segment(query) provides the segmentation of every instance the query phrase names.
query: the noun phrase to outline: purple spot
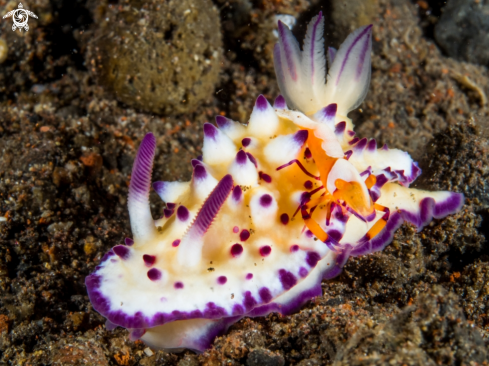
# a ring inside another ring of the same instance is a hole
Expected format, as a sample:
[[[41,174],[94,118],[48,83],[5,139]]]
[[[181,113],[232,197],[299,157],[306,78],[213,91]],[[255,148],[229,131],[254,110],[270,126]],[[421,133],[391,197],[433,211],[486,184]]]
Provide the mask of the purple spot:
[[[147,273],[148,278],[152,281],[155,281],[160,279],[162,275],[160,270],[159,270],[155,268],[151,268]]]
[[[243,248],[241,244],[237,243],[232,246],[230,251],[232,256],[234,257],[238,257],[243,252]]]
[[[312,158],[312,154],[309,148],[306,148],[304,154],[305,158],[308,159]]]
[[[252,273],[248,273],[245,278],[247,279],[245,280],[251,280],[253,278],[253,274]]]
[[[173,247],[178,247],[181,241],[180,239],[177,239],[173,241],[172,244]]]
[[[299,275],[304,278],[305,277],[308,275],[308,270],[306,268],[302,267],[299,270]]]
[[[259,172],[259,177],[265,181],[267,183],[271,183],[272,179],[268,174],[261,172]]]
[[[175,282],[174,284],[174,288],[177,289],[182,289],[184,288],[184,284],[183,283],[179,281],[180,282]]]
[[[313,237],[313,233],[309,230],[306,230],[305,235],[310,238]]]
[[[290,252],[292,252],[293,253],[298,251],[299,249],[299,245],[295,244],[290,247]]]
[[[134,244],[134,240],[130,238],[125,238],[125,240],[124,241],[126,246],[132,246]]]
[[[177,218],[181,221],[187,221],[189,218],[190,214],[188,210],[185,206],[182,205],[178,207],[177,212]]]
[[[176,204],[175,203],[171,203],[167,202],[166,205],[167,208],[171,210],[173,210],[176,206]]]
[[[286,102],[283,96],[282,95],[278,95],[275,100],[274,103],[274,108],[279,109],[285,109],[286,107]]]
[[[313,185],[312,181],[308,180],[304,183],[304,186],[305,188],[310,190],[311,188],[312,190]]]
[[[268,194],[265,194],[260,197],[260,202],[261,206],[265,207],[265,208],[270,206],[272,202],[272,196]]]
[[[306,257],[306,261],[311,268],[315,267],[320,259],[321,259],[320,255],[317,252],[311,251],[307,253]]]
[[[149,267],[153,266],[156,260],[156,256],[150,255],[145,254],[144,256],[143,254],[143,259],[145,263],[146,266]]]
[[[217,128],[213,125],[209,123],[204,123],[203,129],[204,131],[204,137],[206,137],[215,141],[217,136],[218,132]]]
[[[269,245],[265,245],[265,246],[260,247],[259,251],[261,256],[263,257],[267,257],[271,252],[271,247]]]
[[[376,140],[375,139],[371,139],[368,143],[367,145],[367,149],[372,152],[376,150],[377,146]]]
[[[289,215],[287,213],[283,213],[280,217],[281,222],[283,225],[287,225],[289,222]]]
[[[252,296],[250,291],[246,291],[245,294],[243,304],[248,311],[252,309],[256,306],[257,303],[253,296]]]
[[[265,111],[266,110],[268,106],[268,102],[264,96],[263,95],[259,95],[256,101],[255,105],[257,109],[261,111]]]
[[[234,226],[233,229],[233,233],[238,233],[239,231],[239,227],[238,226]]]
[[[242,190],[240,186],[238,185],[234,187],[232,195],[233,200],[237,202],[240,201],[242,194]]]
[[[193,173],[194,178],[198,180],[202,180],[206,178],[207,177],[207,173],[205,167],[202,165],[196,165],[194,168],[194,175]]]
[[[240,234],[240,239],[243,243],[244,242],[248,239],[249,239],[250,235],[250,232],[248,230],[244,229],[243,229]]]
[[[251,141],[251,139],[249,138],[243,138],[242,141],[242,146],[244,147],[248,147],[250,145]]]
[[[267,287],[262,287],[259,291],[259,295],[263,303],[269,303],[272,299],[272,295],[270,291]]]
[[[327,233],[330,238],[338,242],[342,238],[342,234],[339,231],[335,230],[331,230]]]
[[[346,123],[347,122],[343,121],[336,124],[335,129],[335,133],[338,134],[343,134],[346,128]]]
[[[236,156],[236,162],[241,165],[242,165],[246,164],[247,158],[246,152],[243,150],[238,151],[238,152]]]
[[[164,213],[164,217],[167,218],[171,217],[173,215],[174,211],[175,210],[165,208],[163,211]]]
[[[223,116],[219,115],[218,114],[215,118],[216,123],[218,127],[222,129],[223,128],[229,127],[231,123],[231,120]]]
[[[296,142],[301,146],[305,143],[308,137],[308,131],[306,130],[301,130],[296,133],[295,132],[294,138],[293,136],[295,142]]]
[[[257,161],[254,156],[250,153],[246,152],[248,153],[246,153],[251,162],[255,165],[256,169],[257,167]]]
[[[285,290],[288,290],[293,287],[297,283],[297,279],[296,278],[291,272],[287,271],[284,269],[280,269],[279,272],[279,280],[281,281],[282,285]]]
[[[220,285],[224,285],[227,281],[227,277],[225,276],[219,276],[217,280],[217,281]]]
[[[118,245],[113,247],[113,252],[123,260],[129,259],[128,258],[130,253],[129,248],[123,245]]]
[[[236,304],[233,306],[232,315],[235,316],[244,314],[244,309],[241,305],[237,304]]]
[[[337,108],[337,104],[335,103],[331,103],[333,104],[330,104],[324,108],[323,109],[323,116],[327,119],[331,119],[335,117],[336,116]]]

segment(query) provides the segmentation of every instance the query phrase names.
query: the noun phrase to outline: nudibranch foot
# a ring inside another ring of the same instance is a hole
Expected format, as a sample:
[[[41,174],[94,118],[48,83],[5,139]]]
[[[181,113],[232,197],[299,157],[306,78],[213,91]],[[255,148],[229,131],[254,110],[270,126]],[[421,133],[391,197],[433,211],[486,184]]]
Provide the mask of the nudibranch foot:
[[[214,337],[245,316],[262,316],[274,311],[284,315],[297,310],[312,297],[321,296],[321,281],[337,276],[350,256],[365,255],[382,249],[392,240],[395,230],[404,222],[409,222],[420,230],[432,220],[442,218],[461,209],[464,196],[450,192],[431,192],[408,188],[422,171],[408,154],[396,149],[378,148],[376,140],[354,137],[353,124],[346,114],[362,102],[369,84],[372,26],[365,26],[352,33],[337,51],[330,47],[325,54],[323,47],[324,18],[321,13],[309,23],[302,51],[289,29],[279,21],[279,40],[274,49],[276,74],[282,94],[276,98],[273,106],[261,95],[257,98],[247,126],[221,116],[216,117],[216,126],[206,122],[203,127],[204,141],[202,158],[191,160],[193,172],[190,182],[155,182],[152,186],[166,205],[161,219],[154,221],[149,208],[152,166],[156,152],[156,138],[148,133],[142,141],[136,156],[130,183],[128,205],[133,238],[113,247],[103,258],[92,274],[85,279],[92,306],[107,319],[107,330],[119,326],[129,329],[131,339],[141,339],[150,346],[175,351],[187,348],[201,353],[210,346]]]

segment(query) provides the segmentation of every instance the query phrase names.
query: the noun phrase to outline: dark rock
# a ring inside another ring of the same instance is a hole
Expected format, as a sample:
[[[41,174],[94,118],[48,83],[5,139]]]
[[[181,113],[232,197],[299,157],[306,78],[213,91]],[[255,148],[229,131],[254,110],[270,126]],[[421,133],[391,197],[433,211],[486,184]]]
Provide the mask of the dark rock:
[[[435,27],[435,38],[440,47],[450,56],[456,59],[466,61],[477,64],[485,65],[489,64],[489,1],[485,0],[480,1],[450,0],[444,8],[441,18]]]
[[[246,363],[247,366],[283,366],[285,362],[283,357],[280,354],[274,353],[268,350],[262,349],[258,349],[251,351],[248,355]]]

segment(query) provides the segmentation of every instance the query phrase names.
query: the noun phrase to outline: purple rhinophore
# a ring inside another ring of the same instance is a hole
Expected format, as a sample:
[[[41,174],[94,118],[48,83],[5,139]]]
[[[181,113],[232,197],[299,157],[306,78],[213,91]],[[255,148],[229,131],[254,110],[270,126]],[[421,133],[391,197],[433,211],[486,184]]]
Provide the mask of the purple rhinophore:
[[[252,273],[248,273],[248,275],[247,273],[245,277],[246,279],[247,280],[251,280],[253,278],[253,274]]]
[[[172,242],[172,247],[178,247],[181,241],[180,239],[177,239]]]
[[[280,269],[279,272],[279,279],[282,284],[282,286],[284,290],[288,290],[294,286],[296,285],[297,281],[296,277],[290,272],[284,269]]]
[[[161,271],[155,268],[151,268],[147,273],[148,278],[152,281],[154,281],[159,280],[162,276],[162,275]]]
[[[319,254],[318,253],[313,251],[309,251],[306,256],[306,261],[309,266],[313,268],[315,267],[321,258]]]
[[[152,255],[144,254],[143,256],[143,260],[146,266],[149,267],[153,266],[155,264],[156,260],[156,256]]]
[[[337,105],[336,103],[332,103],[322,109],[323,115],[325,119],[329,120],[335,118],[337,111]]]
[[[283,225],[287,225],[289,222],[289,215],[287,213],[283,213],[282,215],[281,213],[280,220]]]
[[[259,295],[261,299],[263,304],[269,303],[272,299],[273,297],[270,291],[267,287],[262,287],[259,291]]]
[[[130,252],[129,248],[123,245],[117,245],[112,248],[113,252],[123,260],[125,260],[129,258]]]
[[[198,213],[189,231],[195,229],[198,236],[201,237],[207,232],[217,214],[231,192],[233,185],[233,181],[232,176],[228,174],[222,178],[207,198]]]
[[[242,194],[242,190],[240,186],[238,185],[236,186],[235,186],[233,190],[232,197],[234,201],[239,202],[241,200]]]
[[[282,95],[278,95],[275,100],[274,103],[274,108],[279,109],[283,109],[287,108],[285,99]]]
[[[349,57],[352,50],[361,39],[367,34],[367,39],[363,46],[358,63],[357,68],[357,72],[355,80],[358,80],[359,76],[360,76],[370,43],[370,37],[371,33],[372,25],[369,25],[355,38],[347,50],[342,63],[338,76],[334,85],[338,85],[347,62]]]
[[[305,188],[310,190],[311,189],[313,188],[313,184],[312,181],[308,180],[306,182],[305,180],[304,186]]]
[[[290,248],[290,252],[292,252],[293,253],[298,251],[299,249],[299,245],[295,244],[293,244]]]
[[[311,77],[310,83],[314,83],[315,78],[314,77],[315,70],[315,66],[314,62],[316,58],[316,55],[317,51],[315,50],[317,29],[322,19],[322,11],[320,11],[314,24],[313,23],[313,28],[311,38],[312,39],[311,43],[310,56],[309,54],[310,59]],[[320,67],[323,65],[319,65]],[[321,34],[320,37],[322,36]]]
[[[257,161],[253,155],[251,153],[247,152],[246,154],[250,160],[255,166],[257,169]]]
[[[191,162],[192,167],[194,168],[198,165],[202,165],[202,161],[197,159],[192,159]]]
[[[368,143],[367,146],[367,150],[371,152],[375,151],[377,147],[377,144],[375,139],[371,139]]]
[[[239,150],[236,156],[236,162],[241,165],[242,165],[246,164],[247,160],[247,156],[245,151],[243,150]]]
[[[306,130],[300,130],[294,134],[294,141],[297,142],[298,145],[303,146],[303,144],[307,141],[308,135],[308,131]]]
[[[135,158],[132,171],[129,189],[129,197],[128,202],[137,202],[141,203],[147,201],[147,198],[151,184],[151,176],[156,147],[156,139],[152,133],[147,133],[143,139]]]
[[[130,238],[125,238],[125,240],[124,241],[126,246],[132,246],[134,244],[134,240]]]
[[[172,210],[174,210],[176,206],[176,203],[172,203],[168,202],[166,204],[166,208]]]
[[[312,158],[312,154],[309,148],[307,147],[304,152],[304,156],[306,159],[310,159]]]
[[[272,203],[273,199],[271,195],[269,194],[263,194],[260,198],[260,204],[261,206],[266,208],[270,206]]]
[[[179,281],[174,283],[174,288],[177,289],[182,289],[184,288],[184,284],[181,282]]]
[[[205,179],[207,177],[207,173],[205,168],[203,165],[199,164],[199,165],[194,166],[194,170],[193,175],[194,179],[201,180]]]
[[[203,127],[204,135],[205,138],[208,138],[215,141],[218,134],[219,133],[217,128],[213,125],[210,123],[206,122]]]
[[[188,220],[190,216],[190,212],[189,211],[185,206],[181,205],[180,205],[177,210],[177,217],[180,221],[184,221],[184,222]]]
[[[233,257],[237,257],[242,254],[243,250],[242,244],[236,243],[231,248],[230,252]]]
[[[219,128],[225,128],[230,126],[232,122],[231,121],[231,120],[223,116],[219,115],[218,114],[215,118],[216,123]]]
[[[349,159],[353,153],[353,151],[351,150],[349,150],[345,152],[345,159],[348,160],[349,160]]]
[[[299,270],[299,276],[301,276],[303,278],[307,276],[309,272],[308,271],[306,268],[302,267]]]
[[[335,129],[335,134],[344,134],[346,127],[346,123],[347,122],[343,121],[336,124]]]
[[[261,256],[263,257],[267,257],[271,252],[271,247],[269,245],[265,245],[261,247],[260,247],[259,251]]]
[[[248,230],[244,229],[243,229],[240,234],[240,239],[243,243],[244,242],[249,239],[250,235],[250,232]]]
[[[313,237],[313,233],[309,230],[306,230],[305,233],[305,235],[309,238]]]
[[[172,216],[174,212],[174,210],[165,208],[163,211],[165,219],[166,218],[168,218]]]
[[[238,226],[234,226],[233,229],[233,233],[238,233],[239,231],[239,227]]]
[[[243,147],[247,147],[249,146],[251,142],[251,138],[243,138],[241,142]]]
[[[263,95],[259,95],[256,101],[255,106],[258,110],[263,111],[265,111],[268,107],[268,102],[264,96]]]
[[[355,150],[358,152],[360,152],[364,150],[367,144],[367,138],[361,138],[363,139],[359,140],[353,148]]]
[[[265,181],[267,183],[271,183],[272,179],[270,175],[267,174],[260,171],[259,173],[259,177]]]
[[[217,279],[218,284],[223,285],[227,282],[227,277],[225,276],[219,276]]]

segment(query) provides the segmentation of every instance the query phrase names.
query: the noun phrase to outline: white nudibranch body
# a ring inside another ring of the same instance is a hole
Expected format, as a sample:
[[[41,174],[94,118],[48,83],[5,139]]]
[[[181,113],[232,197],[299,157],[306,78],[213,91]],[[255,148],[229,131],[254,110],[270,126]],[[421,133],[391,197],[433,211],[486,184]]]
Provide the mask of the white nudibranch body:
[[[203,159],[192,161],[193,175],[190,182],[154,182],[153,187],[166,204],[163,218],[153,222],[149,207],[149,195],[156,140],[151,133],[143,139],[134,163],[128,202],[133,239],[112,248],[85,282],[94,308],[107,318],[107,327],[121,326],[130,329],[131,339],[141,339],[150,346],[176,351],[185,348],[202,351],[209,347],[215,337],[244,316],[261,316],[273,312],[285,314],[295,311],[311,297],[321,295],[321,281],[338,275],[349,256],[358,256],[381,250],[391,241],[395,230],[406,220],[421,229],[434,218],[440,218],[460,210],[464,197],[459,193],[421,191],[408,188],[421,171],[407,153],[396,149],[378,148],[375,140],[354,138],[352,121],[345,115],[361,103],[366,94],[370,78],[371,26],[362,27],[350,35],[338,50],[329,49],[326,57],[323,48],[323,18],[321,12],[309,24],[302,52],[288,28],[279,21],[279,40],[274,50],[276,74],[283,97],[279,96],[272,107],[263,96],[259,95],[247,127],[222,116],[216,117],[217,127],[207,122],[204,126]],[[330,69],[326,74],[326,58]]]

